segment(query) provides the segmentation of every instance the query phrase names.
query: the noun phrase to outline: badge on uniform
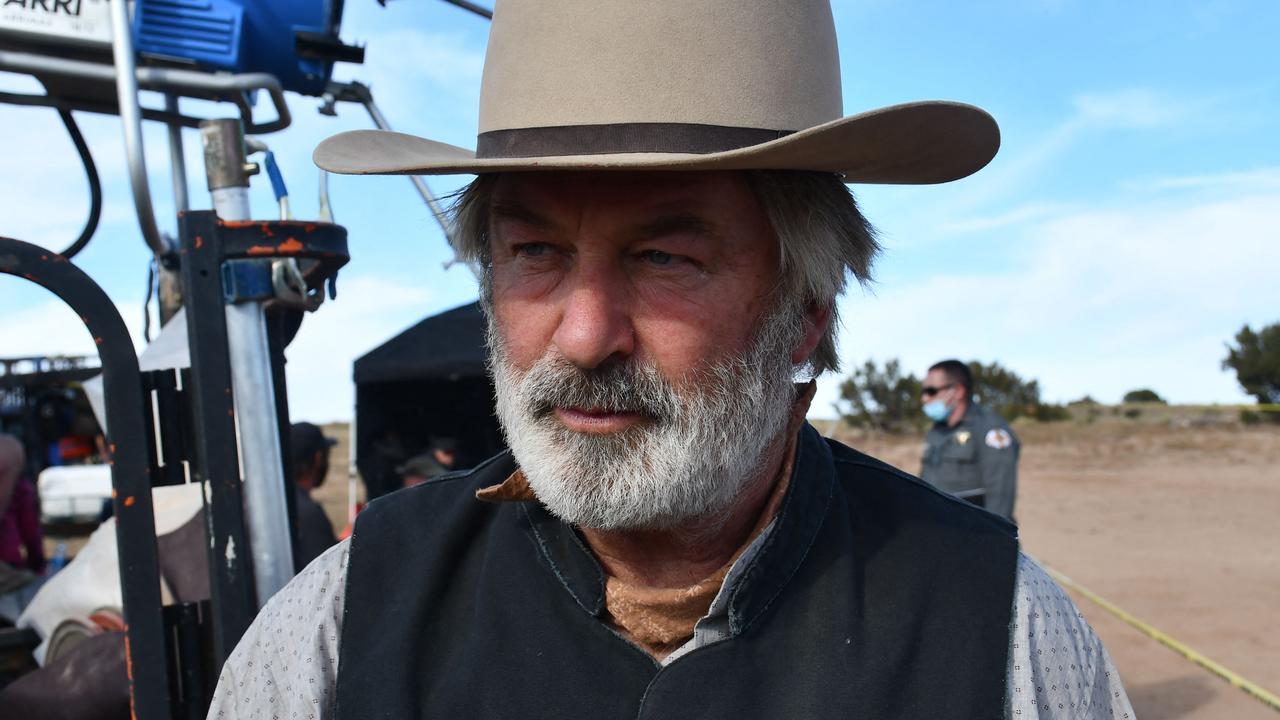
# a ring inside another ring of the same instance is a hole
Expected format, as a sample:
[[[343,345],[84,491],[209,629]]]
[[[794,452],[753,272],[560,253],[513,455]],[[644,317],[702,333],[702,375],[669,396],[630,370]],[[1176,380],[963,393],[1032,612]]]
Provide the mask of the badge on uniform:
[[[999,450],[1009,448],[1012,444],[1012,438],[1009,431],[999,428],[989,430],[985,436],[985,444],[990,447]]]
[[[958,431],[954,436],[958,444],[963,446],[967,443],[971,436],[971,433],[967,431]]]

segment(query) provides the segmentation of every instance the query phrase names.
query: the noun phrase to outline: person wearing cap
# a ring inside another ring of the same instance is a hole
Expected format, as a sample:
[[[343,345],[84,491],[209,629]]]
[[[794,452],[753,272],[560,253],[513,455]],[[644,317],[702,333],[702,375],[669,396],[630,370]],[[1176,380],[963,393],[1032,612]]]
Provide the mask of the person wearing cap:
[[[457,253],[479,267],[497,412],[510,449],[469,471],[378,498],[358,517],[352,538],[324,554],[269,602],[223,668],[210,717],[567,718],[867,718],[1132,717],[1132,711],[1106,651],[1063,592],[1019,549],[1015,526],[816,432],[804,419],[818,374],[838,368],[836,302],[850,277],[866,283],[878,244],[845,183],[939,183],[967,176],[988,163],[1000,142],[994,119],[976,107],[950,102],[912,103],[843,117],[835,32],[827,0],[590,2],[586,0],[499,0],[495,5],[481,90],[480,128],[475,152],[398,133],[358,131],[329,138],[314,153],[321,168],[350,174],[477,174],[452,208]]]
[[[429,449],[409,459],[402,465],[396,468],[396,472],[401,478],[404,487],[413,487],[441,476],[454,470],[457,465],[457,440],[451,437],[433,436],[429,442]]]
[[[304,567],[337,542],[332,525],[324,510],[311,496],[311,492],[323,485],[328,474],[330,448],[336,444],[336,440],[325,436],[320,428],[311,423],[302,422],[291,425],[290,445],[292,457],[298,547],[294,550],[298,567]]]
[[[1013,521],[1020,441],[1004,419],[995,411],[974,402],[972,371],[960,360],[950,359],[936,363],[929,369],[922,385],[921,398],[923,411],[933,423],[926,436],[922,461],[921,478],[930,484]]]

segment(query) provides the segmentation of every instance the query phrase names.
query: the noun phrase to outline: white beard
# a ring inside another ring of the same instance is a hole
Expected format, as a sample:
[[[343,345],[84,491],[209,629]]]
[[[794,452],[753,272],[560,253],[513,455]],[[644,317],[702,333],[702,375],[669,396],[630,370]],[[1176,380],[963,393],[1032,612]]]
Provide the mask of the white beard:
[[[491,372],[495,382],[497,414],[513,454],[539,500],[556,516],[568,523],[599,530],[668,529],[695,520],[715,520],[730,508],[746,484],[760,474],[765,453],[786,426],[795,396],[790,354],[802,331],[799,312],[769,314],[745,354],[714,362],[672,384],[653,367],[627,362],[582,371],[551,349],[527,372],[511,366],[504,344],[490,321]],[[620,432],[608,434],[581,433],[568,429],[553,415],[554,408],[574,406],[643,414],[647,419]]]

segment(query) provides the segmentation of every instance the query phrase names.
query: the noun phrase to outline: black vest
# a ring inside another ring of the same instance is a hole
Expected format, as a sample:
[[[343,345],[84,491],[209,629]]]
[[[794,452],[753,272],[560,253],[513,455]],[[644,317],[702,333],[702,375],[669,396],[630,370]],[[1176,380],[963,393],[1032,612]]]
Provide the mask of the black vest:
[[[686,654],[663,667],[601,622],[606,577],[578,534],[535,502],[488,504],[474,499],[474,490],[503,481],[516,467],[509,454],[499,455],[469,473],[395,493],[371,504],[358,518],[351,546],[338,671],[337,715],[344,720],[376,718],[1003,718],[1017,544],[1013,526],[858,452],[823,438],[807,424],[802,430],[793,477],[772,531],[749,565],[728,606],[731,637]]]

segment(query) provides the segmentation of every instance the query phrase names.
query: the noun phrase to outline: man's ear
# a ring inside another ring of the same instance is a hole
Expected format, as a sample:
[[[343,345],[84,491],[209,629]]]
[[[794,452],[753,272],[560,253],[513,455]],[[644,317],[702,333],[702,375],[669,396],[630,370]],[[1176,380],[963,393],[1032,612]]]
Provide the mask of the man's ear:
[[[792,363],[798,365],[806,362],[813,354],[829,326],[832,314],[830,306],[811,303],[803,315],[804,333],[799,342],[793,350],[791,357]]]

